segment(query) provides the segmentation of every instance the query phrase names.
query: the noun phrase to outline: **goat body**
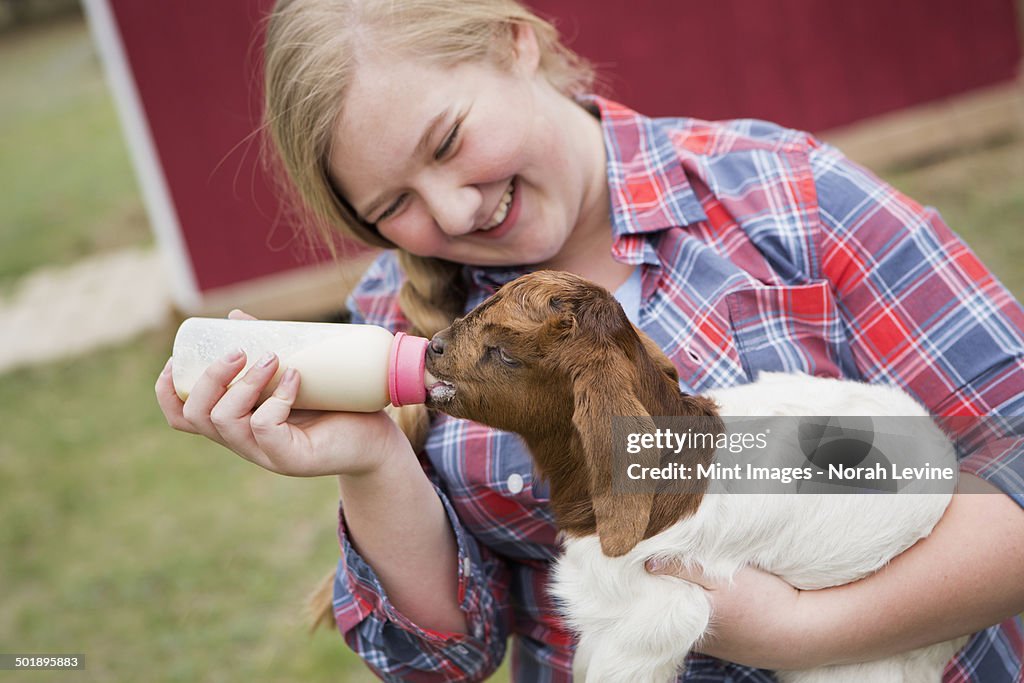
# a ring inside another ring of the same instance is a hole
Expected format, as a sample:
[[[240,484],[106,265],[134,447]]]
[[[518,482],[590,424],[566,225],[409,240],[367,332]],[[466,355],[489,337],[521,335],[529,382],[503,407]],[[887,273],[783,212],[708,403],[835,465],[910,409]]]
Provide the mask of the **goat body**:
[[[709,577],[728,580],[746,564],[775,574],[797,588],[811,590],[844,584],[868,576],[930,532],[948,505],[949,494],[729,494],[727,483],[712,485],[694,514],[642,541],[621,557],[605,556],[597,535],[566,537],[563,556],[557,561],[551,588],[572,628],[581,636],[574,664],[577,681],[674,681],[686,655],[713,623],[705,589],[672,577],[650,575],[645,569],[645,560],[655,556],[678,559],[687,564],[699,565]],[[928,431],[927,414],[911,398],[891,388],[801,375],[763,374],[756,383],[709,393],[725,416],[797,415],[873,415],[883,406],[889,415],[914,416],[905,423]],[[778,673],[782,683],[939,683],[945,664],[967,639],[960,639],[873,662]],[[925,442],[944,438],[936,431],[919,435]]]
[[[714,481],[683,494],[613,491],[612,416],[624,416],[637,431],[653,431],[652,415],[689,416],[722,433],[722,416],[907,416],[913,443],[944,443],[947,447],[929,450],[930,464],[956,468],[953,449],[919,404],[896,388],[804,375],[764,374],[754,383],[694,397],[680,393],[675,368],[651,341],[636,331],[608,291],[571,274],[542,271],[515,280],[430,342],[426,368],[433,377],[428,404],[450,414],[523,435],[540,472],[550,481],[552,509],[564,538],[564,553],[555,563],[551,590],[579,641],[573,664],[577,681],[662,683],[676,679],[686,655],[714,623],[704,588],[676,578],[648,574],[643,564],[655,555],[701,566],[708,576],[727,580],[744,566],[759,567],[802,589],[824,588],[862,579],[930,533],[949,503],[950,492],[906,495],[730,493],[730,483]],[[777,674],[784,683],[939,683],[946,662],[966,640],[960,639],[873,662]],[[793,430],[773,451],[776,465],[807,464]],[[692,465],[712,463],[714,449],[694,449],[684,455]],[[661,452],[645,456],[657,467]]]

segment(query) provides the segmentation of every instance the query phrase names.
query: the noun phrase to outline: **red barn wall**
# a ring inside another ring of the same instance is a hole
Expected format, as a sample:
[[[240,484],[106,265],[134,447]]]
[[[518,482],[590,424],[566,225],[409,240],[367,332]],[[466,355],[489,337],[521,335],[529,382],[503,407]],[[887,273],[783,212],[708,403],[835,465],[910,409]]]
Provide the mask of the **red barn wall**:
[[[532,7],[555,20],[572,47],[594,61],[605,75],[612,96],[649,115],[691,115],[704,118],[760,117],[793,127],[818,131],[1015,78],[1022,57],[1013,0],[858,0],[854,2],[807,0],[680,2],[669,0],[596,4],[587,0],[531,0]],[[259,76],[255,71],[262,38],[259,22],[272,0],[94,0],[107,3],[116,22],[171,199],[199,294],[287,271],[308,262],[290,242],[291,226],[279,218],[279,205],[258,164]]]

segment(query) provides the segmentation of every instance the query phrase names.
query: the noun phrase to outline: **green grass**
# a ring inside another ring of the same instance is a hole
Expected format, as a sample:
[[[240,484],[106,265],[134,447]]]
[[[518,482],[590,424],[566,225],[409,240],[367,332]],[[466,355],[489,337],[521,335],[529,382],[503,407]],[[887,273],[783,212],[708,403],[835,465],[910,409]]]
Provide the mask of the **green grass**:
[[[0,558],[0,651],[75,652],[88,656],[85,673],[33,673],[33,680],[144,680],[177,681],[370,680],[338,636],[324,630],[311,640],[304,632],[301,611],[304,595],[336,561],[335,511],[336,489],[332,479],[297,480],[273,476],[205,440],[168,430],[153,398],[151,386],[170,348],[171,329],[77,360],[10,373],[0,383],[0,409],[7,417],[0,449]]]
[[[69,264],[88,255],[115,248],[152,242],[132,169],[110,95],[87,30],[81,19],[69,18],[58,23],[32,27],[2,35],[0,43],[0,195],[0,292],[7,291],[15,280],[39,266]]]
[[[336,562],[336,485],[332,478],[303,480],[274,476],[206,440],[169,430],[156,406],[151,387],[170,350],[173,329],[165,329],[128,344],[74,360],[8,373],[0,384],[0,413],[6,416],[0,450],[0,642],[1,652],[73,652],[87,655],[86,672],[34,672],[32,680],[45,681],[299,681],[357,682],[375,680],[335,632],[322,631],[309,638],[302,615],[305,595]]]

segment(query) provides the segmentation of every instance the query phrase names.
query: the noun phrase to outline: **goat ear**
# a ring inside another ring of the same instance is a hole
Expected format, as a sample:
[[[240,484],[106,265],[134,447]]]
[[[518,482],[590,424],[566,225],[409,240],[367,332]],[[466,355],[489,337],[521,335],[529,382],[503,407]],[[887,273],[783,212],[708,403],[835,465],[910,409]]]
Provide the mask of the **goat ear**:
[[[563,341],[572,335],[577,327],[577,321],[571,312],[559,310],[553,310],[547,317],[537,335],[537,343],[542,346],[546,346],[552,344]]]
[[[678,371],[671,361],[652,339],[637,327],[633,324],[633,328],[641,342],[642,347],[648,356],[659,371],[670,379],[674,384],[678,385],[679,379]]]
[[[628,365],[617,349],[602,349],[606,362],[593,358],[579,364],[574,381],[574,408],[573,421],[583,447],[583,458],[589,481],[591,501],[595,513],[597,531],[604,554],[613,557],[624,555],[643,539],[649,524],[655,493],[631,490],[613,485],[613,468],[617,465],[614,453],[624,451],[624,443],[615,443],[614,436],[624,437],[627,433],[653,433],[654,423],[633,390],[633,379],[628,371]],[[639,455],[641,466],[656,467],[660,460],[660,451],[648,448]],[[623,420],[613,436],[612,419],[616,416]],[[639,462],[634,456],[629,462]]]

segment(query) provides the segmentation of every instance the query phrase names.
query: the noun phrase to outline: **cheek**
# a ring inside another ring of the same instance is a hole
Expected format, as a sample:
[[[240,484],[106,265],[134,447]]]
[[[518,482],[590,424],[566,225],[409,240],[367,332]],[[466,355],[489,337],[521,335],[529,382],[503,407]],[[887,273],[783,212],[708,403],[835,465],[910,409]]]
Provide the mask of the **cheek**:
[[[543,158],[551,171],[556,174],[562,176],[573,168],[572,159],[569,155],[567,141],[563,132],[556,125],[554,121],[547,117],[537,116],[534,122],[533,148],[543,151]]]
[[[538,125],[541,121],[522,100],[526,95],[522,88],[514,85],[502,96],[479,99],[475,110],[467,119],[466,135],[455,159],[467,173],[467,180],[476,183],[485,183],[503,181],[515,174],[522,174],[537,156],[537,148],[543,149],[543,145],[538,145]]]
[[[525,134],[520,127],[500,125],[489,131],[480,130],[467,136],[456,160],[460,167],[459,175],[469,184],[482,185],[499,182],[506,182],[511,176],[523,173],[525,167],[529,162],[529,136]]]
[[[379,233],[400,248],[418,256],[431,257],[439,255],[439,250],[447,240],[445,236],[420,202],[413,201],[401,214],[378,226]]]

